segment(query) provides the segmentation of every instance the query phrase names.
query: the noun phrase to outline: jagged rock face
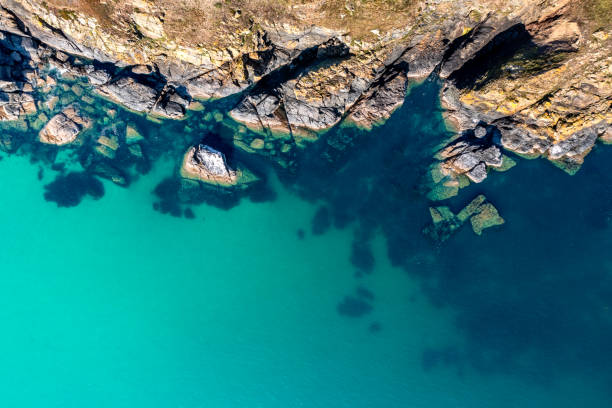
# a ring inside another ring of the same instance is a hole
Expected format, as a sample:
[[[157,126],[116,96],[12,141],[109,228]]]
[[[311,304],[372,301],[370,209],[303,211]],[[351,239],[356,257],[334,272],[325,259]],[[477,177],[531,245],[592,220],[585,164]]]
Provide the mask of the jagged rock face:
[[[575,172],[583,162],[584,157],[612,125],[612,44],[610,37],[612,27],[592,33],[575,21],[575,8],[571,3],[564,2],[542,11],[538,17],[525,20],[520,27],[503,33],[497,40],[511,51],[501,56],[490,46],[449,76],[450,80],[443,92],[443,99],[452,119],[460,130],[470,129],[476,122],[485,121],[501,131],[501,143],[505,149],[532,157],[543,156],[555,162],[570,173]],[[496,63],[476,72],[473,66],[494,55],[498,56]],[[466,66],[472,66],[472,71],[466,70]]]
[[[184,115],[191,98],[186,92],[181,92],[163,76],[156,71],[151,71],[147,74],[129,72],[121,69],[119,65],[104,63],[105,59],[83,59],[82,57],[98,57],[97,53],[90,50],[80,48],[78,44],[67,38],[57,39],[50,34],[39,37],[29,37],[34,32],[10,10],[0,8],[0,59],[4,59],[0,73],[0,120],[16,120],[23,116],[36,111],[35,90],[48,91],[53,84],[48,82],[44,69],[48,66],[54,67],[66,74],[87,78],[102,96],[110,98],[132,110],[177,119]],[[73,54],[65,53],[66,49],[72,50]]]
[[[57,146],[64,145],[74,142],[81,130],[89,125],[90,123],[88,119],[80,115],[77,108],[74,106],[69,106],[60,113],[51,118],[51,119],[43,128],[39,134],[39,139],[41,143],[59,145]]]
[[[224,154],[209,146],[201,144],[189,149],[184,158],[181,173],[183,177],[202,181],[206,183],[226,185],[228,186],[235,185],[238,181],[238,176],[237,172],[229,167]]]
[[[324,129],[334,125],[345,117],[367,126],[384,119],[402,103],[408,77],[424,77],[439,65],[448,43],[478,21],[464,10],[480,10],[473,15],[483,14],[500,5],[487,2],[465,1],[461,8],[449,0],[415,5],[420,7],[420,14],[407,14],[404,10],[386,9],[384,2],[377,6],[381,11],[375,14],[383,20],[388,13],[398,19],[395,27],[384,34],[377,28],[367,41],[357,41],[339,31],[323,27],[312,27],[312,22],[327,21],[336,26],[336,19],[320,20],[314,6],[309,14],[294,15],[304,28],[275,24],[273,28],[264,21],[251,22],[241,43],[228,45],[222,49],[178,45],[165,37],[161,16],[167,6],[141,1],[107,6],[108,12],[118,17],[115,29],[104,26],[104,17],[81,14],[73,7],[60,13],[53,0],[49,7],[32,0],[1,0],[0,4],[7,10],[5,26],[25,37],[32,36],[41,41],[44,46],[59,51],[53,61],[63,70],[88,77],[101,93],[135,110],[175,118],[181,117],[191,97],[222,97],[244,90],[255,82],[259,83],[232,113],[235,118],[250,125],[287,131]],[[122,9],[145,37],[156,38],[158,42],[138,43],[118,33],[123,22]],[[102,63],[109,62],[118,67],[125,65],[150,66],[149,72],[132,75],[105,67]],[[516,15],[524,2],[508,1],[504,15]],[[74,57],[90,59],[94,64],[74,64]],[[228,33],[222,40],[234,38],[233,34]],[[438,13],[447,13],[442,20]],[[173,19],[169,14],[164,20]],[[367,23],[376,25],[376,20]]]

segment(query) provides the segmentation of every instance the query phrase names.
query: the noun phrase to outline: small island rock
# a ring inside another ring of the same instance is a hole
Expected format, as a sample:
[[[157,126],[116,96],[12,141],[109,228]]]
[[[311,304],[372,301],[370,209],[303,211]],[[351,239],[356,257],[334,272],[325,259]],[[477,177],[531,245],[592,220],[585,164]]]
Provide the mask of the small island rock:
[[[230,168],[223,153],[207,145],[200,144],[200,145],[190,148],[184,157],[181,174],[184,178],[194,179],[209,183],[231,186],[237,184],[238,178],[238,172]]]

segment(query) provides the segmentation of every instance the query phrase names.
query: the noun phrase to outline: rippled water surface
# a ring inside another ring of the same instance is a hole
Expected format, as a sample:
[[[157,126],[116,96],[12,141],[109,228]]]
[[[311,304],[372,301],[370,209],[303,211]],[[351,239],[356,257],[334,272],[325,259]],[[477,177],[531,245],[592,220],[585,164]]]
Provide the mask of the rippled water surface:
[[[423,182],[434,148],[449,135],[442,121],[435,83],[427,82],[411,89],[404,106],[385,124],[368,131],[342,125],[283,158],[269,158],[228,150],[229,159],[252,167],[264,181],[250,193],[232,197],[206,190],[185,198],[176,166],[187,147],[205,137],[219,146],[230,146],[235,133],[244,132],[223,115],[231,101],[212,102],[183,122],[154,123],[120,110],[113,122],[128,121],[143,133],[144,160],[121,167],[129,187],[120,187],[92,173],[86,144],[78,148],[42,148],[33,141],[35,133],[6,128],[24,140],[18,151],[0,159],[0,260],[0,318],[3,323],[0,397],[6,407],[609,407],[612,403],[612,229],[612,150],[599,145],[573,178],[542,160],[522,160],[509,172],[492,174],[484,183],[468,187],[446,203],[456,212],[478,194],[484,193],[507,222],[476,236],[467,224],[443,244],[431,242],[420,232],[430,220]],[[92,135],[104,126],[105,103],[100,100],[90,114],[99,118]]]

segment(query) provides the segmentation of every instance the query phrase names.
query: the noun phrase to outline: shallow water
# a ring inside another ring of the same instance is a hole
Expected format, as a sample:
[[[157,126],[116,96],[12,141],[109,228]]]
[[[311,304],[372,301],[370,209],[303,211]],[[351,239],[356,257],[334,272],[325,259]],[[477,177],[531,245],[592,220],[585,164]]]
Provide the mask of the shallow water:
[[[152,193],[161,181],[176,174],[177,158],[202,135],[182,131],[184,126],[203,124],[200,132],[231,133],[227,123],[196,113],[186,121],[157,126],[122,111],[119,116],[138,124],[146,137],[173,141],[173,149],[161,153],[150,143],[151,170],[143,176],[132,175],[129,188],[121,188],[104,179],[102,198],[80,197],[69,209],[45,200],[44,189],[58,175],[31,144],[1,161],[0,244],[3,335],[0,340],[4,356],[0,369],[0,393],[5,406],[34,407],[243,407],[409,407],[609,407],[612,378],[612,264],[609,259],[612,192],[610,150],[600,145],[588,158],[584,168],[572,178],[544,161],[522,161],[507,173],[492,174],[484,184],[468,187],[448,203],[456,211],[481,192],[497,206],[507,223],[476,236],[467,225],[443,245],[429,242],[421,233],[429,216],[421,182],[435,145],[448,136],[440,115],[434,82],[412,88],[404,106],[384,125],[367,132],[350,127],[335,128],[294,158],[297,175],[262,165],[259,171],[267,177],[265,198],[233,200],[229,211],[205,204],[174,203],[174,193],[159,197]],[[175,207],[192,209],[195,218],[173,217],[152,208],[160,199]],[[66,168],[82,171],[76,160],[67,160]],[[72,196],[72,183],[59,196]],[[61,154],[73,157],[70,149],[61,148]],[[43,162],[30,164],[32,156]]]

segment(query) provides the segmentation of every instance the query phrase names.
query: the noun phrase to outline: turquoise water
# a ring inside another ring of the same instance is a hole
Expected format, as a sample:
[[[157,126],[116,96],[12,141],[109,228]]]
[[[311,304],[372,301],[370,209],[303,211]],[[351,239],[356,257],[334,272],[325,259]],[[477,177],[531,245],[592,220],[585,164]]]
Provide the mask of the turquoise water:
[[[612,189],[608,148],[598,147],[574,178],[541,161],[522,161],[508,173],[492,175],[484,184],[467,188],[447,204],[457,210],[481,191],[498,207],[507,224],[476,237],[467,226],[442,246],[427,241],[421,233],[429,215],[419,182],[428,162],[428,152],[446,133],[437,108],[435,83],[414,87],[405,104],[385,125],[367,133],[353,128],[337,128],[297,158],[297,177],[267,169],[267,188],[274,193],[265,201],[244,199],[230,209],[190,204],[196,218],[175,217],[153,210],[158,183],[176,173],[176,158],[192,140],[175,131],[185,123],[160,126],[178,145],[175,151],[156,156],[148,173],[134,178],[127,189],[103,180],[104,196],[96,200],[87,197],[69,209],[44,200],[44,187],[57,176],[47,164],[31,164],[32,148],[25,146],[20,154],[1,159],[0,244],[3,336],[0,393],[4,406],[19,407],[504,407],[609,407],[612,399],[608,389],[612,381],[612,264],[609,260]],[[357,317],[338,312],[345,297],[364,299],[371,309]],[[324,207],[330,222],[312,222]],[[143,131],[157,126],[140,121]]]

